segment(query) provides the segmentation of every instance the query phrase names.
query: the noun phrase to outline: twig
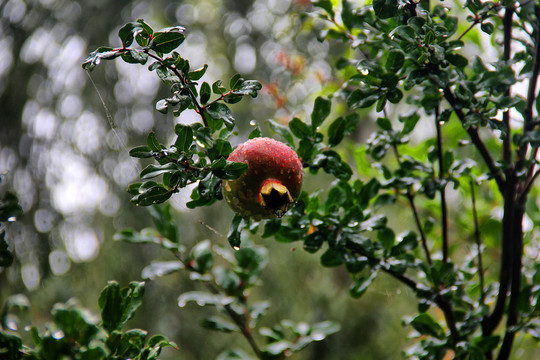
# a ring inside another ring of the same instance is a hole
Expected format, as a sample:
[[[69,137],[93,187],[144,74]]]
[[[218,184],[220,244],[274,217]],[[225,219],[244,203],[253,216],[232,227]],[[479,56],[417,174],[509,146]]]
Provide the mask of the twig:
[[[471,193],[472,209],[473,213],[474,233],[475,242],[477,247],[477,269],[479,277],[480,285],[480,302],[483,306],[485,303],[485,288],[484,275],[482,255],[482,249],[480,235],[479,224],[476,203],[476,199],[473,179],[471,177],[470,183]]]
[[[471,24],[457,39],[457,41],[459,41],[475,26],[480,22],[479,18],[475,18],[474,22],[472,23]]]
[[[187,79],[181,73],[174,65],[170,65],[172,66],[168,66],[174,73],[179,79],[183,87],[187,90],[188,94],[192,101],[196,109],[196,112],[201,116],[204,126],[208,128],[208,123],[204,114],[205,108],[199,104],[195,95],[189,88]],[[158,56],[147,51],[148,56],[151,57],[159,62],[163,65],[163,60]]]
[[[476,128],[472,127],[468,127],[466,130],[472,142],[475,146],[482,157],[495,181],[501,194],[504,194],[505,182],[504,178],[503,178],[501,169],[496,166],[494,161],[488,150],[480,137]],[[461,109],[456,106],[456,100],[450,88],[446,87],[444,90],[444,97],[452,107],[454,111],[463,124],[465,120],[465,115]]]
[[[238,314],[232,309],[230,305],[224,305],[225,310],[229,316],[234,322],[238,327],[244,337],[247,341],[258,358],[262,360],[262,353],[254,338],[253,337],[251,329],[249,325],[249,315],[246,313],[243,317]],[[192,272],[198,272],[187,262],[179,251],[173,251],[174,256],[183,264],[185,269]],[[220,292],[212,283],[208,282],[203,282],[209,291],[213,294],[220,294]],[[241,301],[245,304],[246,300],[244,296]]]
[[[421,237],[422,246],[424,251],[427,262],[431,267],[432,263],[430,252],[427,243],[427,239],[420,220],[419,214],[414,201],[414,197],[409,187],[408,186],[405,194],[409,202],[415,221],[416,225]],[[396,144],[393,144],[393,150],[397,160],[398,164],[401,165],[401,160],[398,149]]]
[[[540,170],[538,170],[534,173],[532,173],[532,171],[534,171],[534,167],[531,171],[532,175],[530,176],[526,182],[524,187],[521,192],[518,201],[522,202],[526,200],[527,195],[532,187],[536,179],[540,174]]]
[[[440,196],[441,204],[441,212],[442,234],[442,245],[443,263],[448,261],[449,240],[448,239],[448,216],[446,199],[445,188],[446,188],[445,179],[444,159],[442,138],[441,129],[441,125],[439,122],[439,107],[437,106],[435,110],[435,121],[437,136],[437,150],[439,166],[439,179],[441,182]]]

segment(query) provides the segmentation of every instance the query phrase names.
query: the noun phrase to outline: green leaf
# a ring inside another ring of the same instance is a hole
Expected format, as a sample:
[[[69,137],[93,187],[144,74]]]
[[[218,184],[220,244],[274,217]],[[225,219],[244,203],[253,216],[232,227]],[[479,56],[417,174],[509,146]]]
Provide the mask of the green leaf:
[[[416,112],[412,113],[412,114],[399,117],[399,121],[404,123],[403,129],[402,129],[401,133],[404,135],[408,134],[412,132],[416,126],[417,122],[419,121],[420,117]]]
[[[203,82],[203,83],[201,86],[199,96],[200,94],[200,100],[201,104],[206,104],[210,98],[211,94],[211,90],[210,86],[207,82]]]
[[[408,25],[400,25],[393,30],[390,35],[409,42],[415,42],[417,34],[416,33],[413,27]]]
[[[219,102],[215,102],[211,104],[206,108],[206,113],[215,120],[222,120],[228,130],[234,130],[235,121],[229,108],[224,104]],[[212,130],[217,131],[218,129]]]
[[[171,52],[181,45],[185,39],[183,32],[183,28],[179,27],[175,27],[162,30],[158,32],[154,33],[152,42],[151,43],[151,49],[159,53],[166,54]]]
[[[147,206],[162,203],[169,199],[172,195],[172,192],[161,185],[158,184],[145,190],[145,191],[133,197],[131,201],[137,204],[143,206]]]
[[[246,172],[248,167],[248,163],[238,162],[225,161],[225,165],[221,168],[213,169],[213,173],[218,177],[225,180],[231,180],[236,179]],[[223,159],[225,158],[220,158]]]
[[[148,146],[144,145],[142,146],[138,146],[134,148],[129,151],[129,155],[132,157],[139,158],[147,158],[152,157],[154,153],[151,150]]]
[[[203,127],[198,124],[197,122],[198,127],[194,127],[193,126],[195,139],[199,145],[205,148],[210,148],[214,145],[214,140],[211,133],[211,129],[207,127]]]
[[[343,23],[348,30],[350,30],[353,28],[354,24],[355,17],[350,4],[347,0],[342,0],[342,5],[341,18]]]
[[[378,117],[376,121],[377,125],[383,130],[388,131],[392,131],[392,125],[390,120],[386,118],[384,118]]]
[[[184,307],[187,303],[192,302],[196,303],[199,306],[205,306],[209,305],[216,306],[223,306],[231,304],[235,298],[221,294],[214,294],[206,292],[198,291],[189,291],[191,292],[186,292],[180,295],[178,299],[178,303],[179,307]]]
[[[145,52],[141,50],[133,49],[129,49],[129,51],[123,51],[121,55],[122,58],[125,62],[135,64],[140,64],[145,65],[148,60],[148,54]]]
[[[312,132],[316,132],[318,128],[328,116],[330,114],[331,106],[331,101],[323,98],[319,96],[315,99],[314,106],[311,116],[311,122]]]
[[[118,35],[120,38],[124,47],[129,47],[133,42],[135,35],[139,32],[143,30],[142,24],[138,22],[130,22],[126,24],[119,30],[119,31]]]
[[[146,167],[141,171],[140,176],[143,179],[147,179],[159,176],[160,175],[168,173],[172,173],[180,171],[183,171],[182,167],[176,163],[171,162],[163,165],[157,165],[151,164]]]
[[[398,13],[399,2],[396,0],[373,0],[373,8],[376,16],[382,19],[384,19],[396,16]]]
[[[289,128],[291,131],[297,138],[302,139],[306,139],[310,138],[313,134],[311,129],[304,122],[297,118],[293,118],[289,123]]]
[[[11,222],[16,221],[17,217],[23,216],[23,211],[20,205],[19,206],[19,201],[16,195],[10,192],[6,192],[3,199],[0,199],[0,222]]]
[[[485,33],[489,35],[491,35],[494,31],[494,26],[492,23],[488,22],[485,22],[481,23],[481,30]]]
[[[96,66],[100,64],[101,60],[111,60],[121,55],[122,52],[116,50],[111,47],[99,47],[99,48],[90,53],[88,57],[84,61],[82,64],[82,68],[87,71],[92,71]]]
[[[436,321],[427,313],[421,313],[414,318],[410,323],[413,327],[416,330],[422,335],[429,335],[441,340],[445,337],[444,330],[440,324]]]
[[[246,223],[244,219],[239,215],[235,215],[231,223],[230,229],[227,238],[229,242],[230,245],[235,249],[239,249],[241,244],[241,232],[244,227]]]
[[[132,318],[136,310],[140,307],[144,293],[144,282],[132,282],[125,288],[121,289],[118,283],[114,281],[109,281],[107,285],[100,294],[98,300],[98,304],[101,310],[102,321],[104,329],[110,333],[116,330],[120,330],[127,321]]]
[[[370,274],[366,276],[359,277],[351,287],[349,292],[350,292],[351,297],[356,298],[360,298],[365,292],[371,284],[376,277],[378,273],[377,270],[372,270]]]
[[[274,132],[280,135],[285,139],[288,144],[294,147],[294,140],[292,135],[287,126],[282,125],[271,119],[268,119],[268,124],[272,130]]]
[[[0,331],[0,355],[5,356],[9,355],[9,357],[6,357],[6,360],[13,360],[22,358],[23,355],[22,350],[23,344],[21,338],[15,335],[5,333],[2,331]]]
[[[257,96],[257,92],[262,89],[262,85],[257,81],[253,80],[242,80],[241,82],[239,81],[235,83],[234,87],[232,87],[233,91],[232,90],[231,94],[236,95],[248,95],[254,98],[255,97]]]
[[[119,340],[116,344],[116,353],[123,358],[131,358],[139,355],[145,344],[145,340],[147,335],[146,331],[139,329],[133,329],[129,330],[122,334]]]
[[[343,139],[345,135],[346,126],[346,122],[344,118],[340,117],[339,117],[329,126],[328,131],[328,145],[331,146],[337,146]]]
[[[400,236],[399,240],[395,246],[391,249],[390,256],[398,256],[414,249],[418,246],[418,236],[414,232],[410,231]]]
[[[149,265],[144,268],[141,273],[141,277],[145,280],[154,280],[155,278],[164,276],[175,272],[184,268],[183,264],[178,261],[170,261],[162,262],[154,261]]]
[[[475,345],[482,349],[484,353],[485,352],[489,352],[495,350],[498,345],[500,340],[500,336],[498,335],[492,335],[490,336],[485,336],[487,337],[480,336],[474,340]]]
[[[175,348],[179,348],[178,347],[174,342],[168,340],[165,336],[161,335],[153,335],[148,341],[148,346],[151,347],[159,347],[160,349],[166,347],[170,346]]]
[[[248,280],[250,278],[259,274],[262,269],[266,266],[267,262],[267,250],[262,247],[248,247],[242,248],[235,252],[234,254],[238,267],[242,270],[238,272],[243,278],[244,280]]]
[[[215,94],[220,95],[224,94],[226,90],[226,89],[223,85],[223,81],[221,80],[216,80],[212,85],[212,89]]]
[[[206,63],[203,67],[198,69],[194,70],[188,74],[188,79],[192,81],[196,81],[200,79],[206,73],[208,66]]]
[[[313,1],[313,5],[323,9],[327,12],[330,18],[330,19],[334,19],[335,15],[335,13],[333,9],[333,5],[331,0],[316,0],[318,1]]]
[[[344,256],[343,252],[334,250],[335,249],[328,248],[327,251],[322,254],[321,259],[321,264],[326,267],[335,267],[340,265],[344,263]]]
[[[395,235],[394,231],[390,228],[384,228],[380,230],[379,230],[377,234],[377,239],[382,243],[383,247],[387,250],[391,250],[394,245],[395,241]]]
[[[451,54],[446,54],[446,60],[448,60],[451,64],[460,68],[465,68],[468,64],[468,59],[461,55],[460,54],[450,53]]]
[[[155,106],[156,110],[163,114],[167,114],[169,105],[168,101],[166,99],[162,99],[158,101]]]
[[[198,273],[203,274],[208,273],[211,269],[214,263],[214,259],[213,254],[211,250],[211,244],[209,240],[205,240],[196,244],[192,249],[190,253],[190,259],[194,260],[194,262],[191,266],[193,270],[197,271]]]
[[[160,151],[162,150],[162,146],[161,145],[158,141],[156,137],[154,132],[150,132],[147,137],[147,144],[149,148],[153,151]]]
[[[402,67],[404,63],[405,59],[404,52],[398,49],[393,49],[389,51],[387,60],[386,61],[385,66],[386,70],[390,72],[397,73]]]
[[[71,339],[81,345],[87,346],[96,334],[98,333],[99,329],[90,317],[83,311],[79,309],[76,302],[71,300],[66,304],[56,304],[51,312],[56,326],[64,333],[65,337]]]
[[[206,318],[201,322],[201,326],[205,328],[217,331],[226,332],[224,333],[236,332],[240,331],[237,325],[229,320],[221,317],[215,316],[211,316]]]
[[[191,147],[193,143],[193,130],[191,126],[180,124],[175,125],[175,132],[177,136],[174,145],[180,152],[188,152]]]

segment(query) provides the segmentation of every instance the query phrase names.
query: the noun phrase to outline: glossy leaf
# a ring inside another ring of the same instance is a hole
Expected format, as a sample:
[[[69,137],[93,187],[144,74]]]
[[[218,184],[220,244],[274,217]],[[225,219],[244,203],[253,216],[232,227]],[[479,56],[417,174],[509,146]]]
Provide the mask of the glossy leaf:
[[[139,32],[143,30],[142,25],[141,23],[137,22],[130,22],[126,24],[119,30],[118,36],[120,37],[120,38],[124,47],[129,47],[133,42],[135,35]]]
[[[128,287],[120,289],[119,283],[110,280],[107,285],[102,291],[98,300],[98,304],[101,310],[101,313],[104,329],[111,333],[112,331],[121,329],[124,324],[131,318],[142,303],[142,298],[144,294],[144,283],[138,282],[131,282]]]
[[[314,107],[311,116],[311,127],[313,132],[317,131],[318,128],[328,116],[330,114],[331,106],[331,101],[321,97],[317,97],[314,103]]]
[[[155,32],[151,43],[151,47],[155,52],[166,54],[171,52],[181,45],[185,39],[185,37],[180,28],[171,28],[166,31]]]

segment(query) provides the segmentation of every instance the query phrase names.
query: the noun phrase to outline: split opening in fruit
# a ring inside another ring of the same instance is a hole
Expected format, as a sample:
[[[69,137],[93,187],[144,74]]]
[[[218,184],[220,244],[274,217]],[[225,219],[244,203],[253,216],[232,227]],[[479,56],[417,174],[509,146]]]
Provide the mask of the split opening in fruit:
[[[260,192],[260,196],[259,200],[261,205],[267,209],[273,211],[277,214],[282,216],[287,210],[289,206],[293,201],[292,197],[286,186],[285,186],[276,180],[267,180],[261,188]]]

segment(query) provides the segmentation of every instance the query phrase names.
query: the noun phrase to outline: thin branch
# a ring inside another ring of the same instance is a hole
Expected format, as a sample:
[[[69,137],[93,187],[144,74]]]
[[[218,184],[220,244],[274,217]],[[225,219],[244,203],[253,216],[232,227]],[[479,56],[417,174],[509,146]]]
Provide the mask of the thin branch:
[[[188,86],[188,82],[184,75],[173,65],[168,66],[174,73],[179,79],[183,87],[187,90],[188,94],[192,101],[196,109],[196,112],[201,116],[204,126],[208,128],[208,123],[204,114],[205,108],[199,104],[195,95]],[[163,64],[163,60],[158,56],[147,51],[148,56],[154,59]]]
[[[533,173],[532,171],[534,171],[534,166],[531,171],[532,175],[528,178],[518,200],[520,202],[521,202],[525,201],[527,196],[533,185],[536,179],[540,174],[540,170],[537,170],[537,171]]]
[[[224,305],[225,310],[229,316],[234,322],[238,327],[244,337],[247,341],[254,352],[256,354],[257,358],[262,359],[262,353],[253,336],[251,327],[249,325],[249,315],[246,313],[243,317],[234,311],[230,305]],[[173,251],[174,256],[183,264],[185,269],[192,272],[198,272],[187,262],[179,251]],[[208,282],[203,283],[212,294],[220,294],[220,292],[212,283]],[[242,297],[242,302],[246,303],[246,298]]]
[[[472,22],[470,26],[457,38],[457,41],[459,41],[475,26],[480,22],[479,18],[475,18],[474,22]]]
[[[474,182],[471,177],[470,183],[471,193],[472,209],[473,213],[474,233],[474,237],[477,248],[477,269],[479,277],[480,285],[480,303],[485,306],[485,285],[482,255],[482,249],[480,235],[478,216],[476,204],[476,197],[475,193]]]
[[[445,191],[446,187],[445,180],[444,157],[441,129],[441,125],[439,122],[439,107],[437,106],[435,110],[435,120],[437,135],[437,150],[439,166],[439,179],[441,182],[440,196],[441,204],[441,212],[442,234],[442,246],[443,262],[448,262],[448,251],[449,247],[448,232],[448,215],[446,197]]]
[[[472,127],[468,127],[466,130],[472,142],[480,154],[497,184],[499,190],[501,194],[504,194],[505,182],[501,169],[496,166],[492,157],[484,143],[480,137],[476,128]],[[450,88],[446,87],[444,90],[444,97],[452,107],[454,111],[463,124],[465,120],[465,115],[462,110],[462,109],[457,106],[456,100]]]
[[[452,345],[456,345],[459,341],[459,333],[456,325],[456,321],[453,312],[450,302],[446,300],[441,296],[437,293],[436,300],[437,304],[443,312],[444,318],[445,316],[445,321],[450,331],[450,338]]]
[[[419,214],[414,201],[414,196],[411,192],[410,187],[408,187],[405,194],[409,202],[415,221],[416,225],[421,237],[422,246],[424,251],[427,262],[431,267],[432,263],[430,252],[427,243],[427,239],[420,220]],[[398,149],[396,144],[393,145],[393,150],[397,160],[398,164],[401,165],[401,160]]]

